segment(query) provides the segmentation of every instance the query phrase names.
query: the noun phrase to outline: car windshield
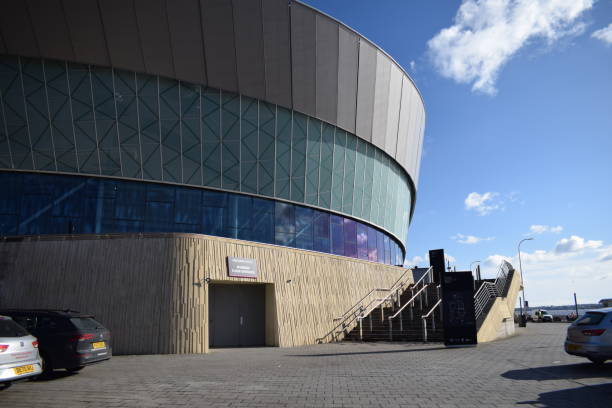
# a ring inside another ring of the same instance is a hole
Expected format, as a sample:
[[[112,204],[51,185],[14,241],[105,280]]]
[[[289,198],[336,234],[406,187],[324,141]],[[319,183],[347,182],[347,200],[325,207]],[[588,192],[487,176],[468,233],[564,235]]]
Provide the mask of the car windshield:
[[[4,318],[0,318],[0,337],[23,337],[29,334],[25,329],[16,323],[12,319]]]
[[[584,325],[594,325],[599,324],[605,315],[605,313],[597,312],[587,312],[583,317],[578,320],[575,324],[579,326]]]
[[[77,318],[71,318],[70,320],[73,325],[77,328],[81,330],[94,330],[99,328],[103,328],[102,324],[101,324],[94,319],[90,317],[79,317]]]

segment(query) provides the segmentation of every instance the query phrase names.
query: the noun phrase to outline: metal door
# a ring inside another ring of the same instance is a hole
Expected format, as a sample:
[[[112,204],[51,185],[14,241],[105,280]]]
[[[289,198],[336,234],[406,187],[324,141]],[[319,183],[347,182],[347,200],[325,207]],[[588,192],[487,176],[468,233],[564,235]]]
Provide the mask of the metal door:
[[[210,332],[209,330],[210,347],[232,347],[261,346],[265,345],[265,285],[235,285],[213,284],[210,287],[209,297],[210,309],[209,316]]]

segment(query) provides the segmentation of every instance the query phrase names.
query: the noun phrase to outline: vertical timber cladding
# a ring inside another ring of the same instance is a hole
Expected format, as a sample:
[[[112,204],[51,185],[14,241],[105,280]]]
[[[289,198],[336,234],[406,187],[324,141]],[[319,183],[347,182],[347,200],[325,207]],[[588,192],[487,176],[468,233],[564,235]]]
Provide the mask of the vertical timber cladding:
[[[50,236],[39,239],[27,239],[0,242],[0,251],[7,261],[0,272],[0,307],[33,308],[70,308],[93,314],[113,332],[114,351],[118,354],[174,354],[207,352],[209,339],[208,300],[210,285],[205,282],[232,284],[258,283],[265,287],[265,344],[285,347],[312,344],[333,328],[333,319],[344,313],[373,288],[391,286],[407,269],[334,255],[230,239],[191,234],[146,234],[142,236],[118,234],[101,236],[59,237]],[[227,256],[257,259],[258,275],[257,279],[228,277]]]

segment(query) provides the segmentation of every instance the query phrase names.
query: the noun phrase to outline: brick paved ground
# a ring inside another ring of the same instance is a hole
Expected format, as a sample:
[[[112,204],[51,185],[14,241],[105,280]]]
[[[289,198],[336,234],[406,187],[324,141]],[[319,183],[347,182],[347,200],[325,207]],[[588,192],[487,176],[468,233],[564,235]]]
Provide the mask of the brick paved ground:
[[[218,350],[208,355],[166,356],[121,356],[73,375],[59,371],[51,380],[20,382],[0,392],[0,407],[165,407],[169,406],[246,407],[296,406],[303,407],[520,407],[525,406],[548,407],[612,407],[612,361],[598,368],[584,359],[566,355],[562,349],[566,324],[531,324],[522,334],[509,339],[466,349],[446,349],[438,345],[406,344],[334,344],[285,349],[274,348]]]

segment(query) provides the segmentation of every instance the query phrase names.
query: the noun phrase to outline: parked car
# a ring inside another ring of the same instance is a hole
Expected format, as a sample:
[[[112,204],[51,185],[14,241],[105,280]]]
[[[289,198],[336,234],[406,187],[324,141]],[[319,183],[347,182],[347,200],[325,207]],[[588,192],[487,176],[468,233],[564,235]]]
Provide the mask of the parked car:
[[[608,308],[587,311],[584,315],[569,326],[567,332],[567,337],[565,343],[565,350],[568,354],[585,357],[596,364],[602,364],[607,360],[612,358],[612,307]]]
[[[93,316],[70,310],[39,310],[9,309],[0,311],[0,313],[8,316],[38,338],[40,355],[43,361],[43,368],[45,372],[63,368],[73,373],[88,365],[110,359],[112,355],[111,334],[103,325],[95,320]]]
[[[543,314],[541,317],[541,321],[544,322],[553,322],[553,316],[550,314]]]
[[[22,327],[13,321],[10,317],[0,315],[0,383],[9,383],[13,381],[35,376],[41,374],[42,370],[42,362],[39,355],[37,339],[31,335]]]

